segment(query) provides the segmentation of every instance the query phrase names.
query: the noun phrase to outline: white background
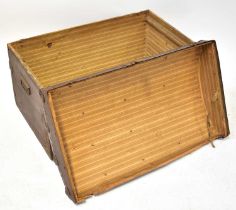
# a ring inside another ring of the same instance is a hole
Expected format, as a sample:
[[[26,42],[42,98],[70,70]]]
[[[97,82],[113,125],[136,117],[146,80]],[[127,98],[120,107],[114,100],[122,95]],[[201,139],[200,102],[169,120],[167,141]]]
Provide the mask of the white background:
[[[234,0],[200,0],[196,1],[190,0],[161,0],[157,1],[153,0],[106,0],[94,1],[88,0],[84,1],[74,0],[40,0],[36,1],[30,0],[0,0],[0,206],[1,210],[29,209],[40,210],[57,209],[95,209],[99,210],[114,209],[138,209],[152,210],[156,209],[193,210],[236,210],[236,78],[236,11],[236,5]],[[201,40],[216,39],[220,57],[225,94],[231,133],[230,137],[215,142],[216,148],[214,149],[209,145],[167,166],[119,187],[104,194],[88,199],[83,205],[75,205],[67,197],[64,192],[64,186],[56,166],[48,158],[28,125],[15,105],[12,88],[6,44],[13,41],[52,31],[142,10],[150,9],[195,41]]]

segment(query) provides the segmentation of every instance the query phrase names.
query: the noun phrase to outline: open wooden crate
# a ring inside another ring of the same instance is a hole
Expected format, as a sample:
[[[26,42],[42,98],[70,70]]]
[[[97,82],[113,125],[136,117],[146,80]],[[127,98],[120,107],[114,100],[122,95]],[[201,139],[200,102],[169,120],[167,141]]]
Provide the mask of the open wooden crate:
[[[51,159],[57,164],[62,176],[68,196],[75,202],[81,202],[91,195],[98,194],[166,164],[218,138],[226,137],[229,133],[220,69],[215,41],[203,41],[195,43],[148,10],[137,13],[60,31],[22,40],[8,44],[11,71],[16,102],[19,108]]]

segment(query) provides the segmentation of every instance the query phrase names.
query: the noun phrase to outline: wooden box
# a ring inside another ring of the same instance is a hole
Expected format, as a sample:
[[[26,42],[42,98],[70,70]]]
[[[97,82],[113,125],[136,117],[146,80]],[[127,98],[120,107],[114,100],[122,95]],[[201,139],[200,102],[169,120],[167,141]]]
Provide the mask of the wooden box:
[[[57,164],[66,187],[67,194],[74,202],[78,203],[90,196],[103,192],[164,165],[218,138],[226,137],[229,133],[218,55],[215,41],[206,41],[194,42],[151,12],[142,12],[111,19],[26,39],[8,44],[10,65],[16,102],[19,108],[50,158]]]

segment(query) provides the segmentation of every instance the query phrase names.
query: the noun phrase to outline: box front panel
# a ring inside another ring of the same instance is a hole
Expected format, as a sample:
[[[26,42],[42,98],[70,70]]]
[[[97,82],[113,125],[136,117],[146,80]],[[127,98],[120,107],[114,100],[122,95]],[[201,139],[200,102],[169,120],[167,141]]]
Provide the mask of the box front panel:
[[[57,122],[60,130],[60,134],[71,169],[73,179],[77,192],[78,197],[90,196],[106,186],[113,184],[148,167],[152,168],[154,164],[163,162],[188,149],[207,140],[208,132],[206,121],[206,111],[202,100],[198,77],[199,65],[199,57],[202,49],[198,47],[133,66],[123,70],[117,71],[72,85],[57,89],[51,93]]]
[[[75,188],[76,200],[80,201],[91,195],[102,192],[156,168],[199,147],[220,136],[224,136],[226,132],[219,129],[213,134],[209,125],[209,116],[208,112],[209,106],[205,104],[202,86],[202,77],[201,73],[205,67],[201,65],[201,58],[204,48],[200,45],[175,52],[119,70],[108,73],[59,88],[50,91],[51,105],[60,143],[63,148],[64,157],[67,161],[72,184]],[[215,121],[212,116],[213,127]],[[223,110],[214,110],[215,113]]]

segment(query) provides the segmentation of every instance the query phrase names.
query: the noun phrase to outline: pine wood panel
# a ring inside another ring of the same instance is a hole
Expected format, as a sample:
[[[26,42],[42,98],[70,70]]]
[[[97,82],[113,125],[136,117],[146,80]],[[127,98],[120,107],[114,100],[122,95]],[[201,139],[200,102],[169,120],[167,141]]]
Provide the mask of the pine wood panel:
[[[206,118],[206,112],[200,89],[199,78],[200,59],[201,48],[195,48],[186,51],[160,58],[140,64],[115,72],[87,80],[51,91],[50,95],[52,99],[55,118],[69,165],[78,200],[81,200],[104,189],[127,177],[133,176],[147,167],[151,169],[155,166],[154,162],[160,164],[165,160],[184,152],[199,144],[208,142],[208,130]]]
[[[165,22],[157,17],[152,17],[149,11],[143,12],[93,24],[86,25],[71,29],[20,41],[10,44],[19,55],[21,59],[28,67],[30,72],[42,87],[52,86],[52,85],[71,80],[77,77],[82,77],[106,69],[131,62],[141,58],[175,48],[191,42],[186,37],[176,41],[176,36],[171,29],[162,32],[167,26]],[[151,51],[151,46],[156,47],[156,45],[160,46],[159,50]],[[152,23],[152,31],[149,30]],[[166,39],[166,33],[170,37]]]

